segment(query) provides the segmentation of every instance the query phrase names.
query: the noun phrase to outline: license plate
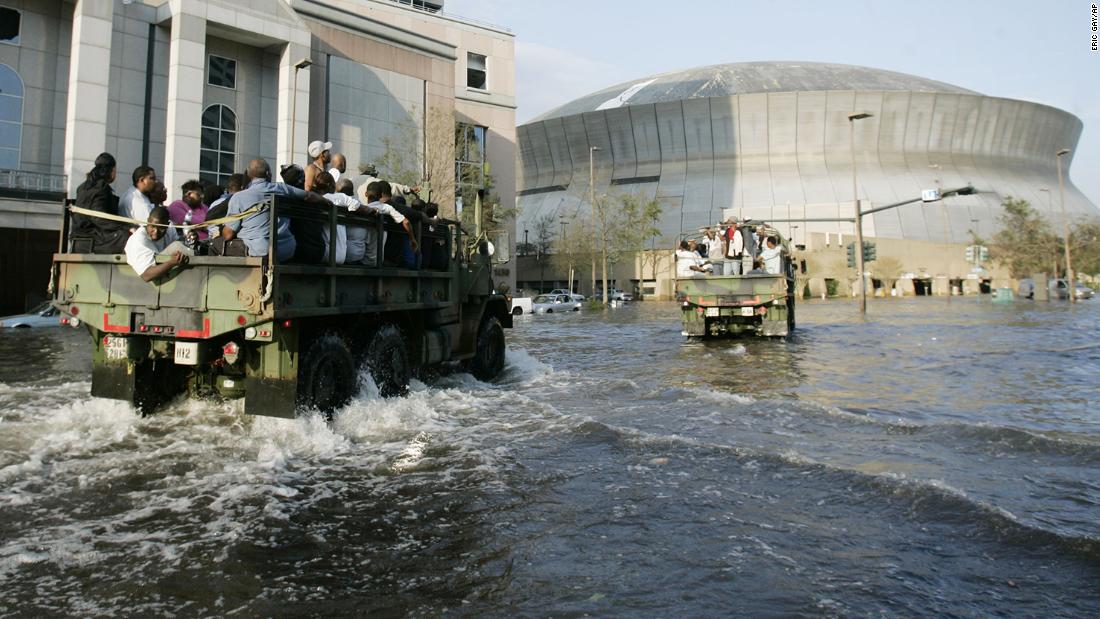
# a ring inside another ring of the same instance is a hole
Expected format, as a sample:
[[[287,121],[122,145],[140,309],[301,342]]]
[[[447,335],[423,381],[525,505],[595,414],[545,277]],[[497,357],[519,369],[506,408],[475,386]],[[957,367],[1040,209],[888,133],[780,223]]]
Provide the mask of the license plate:
[[[174,363],[182,365],[198,365],[198,348],[199,344],[196,342],[176,342],[174,349]]]
[[[105,348],[106,358],[109,360],[123,360],[128,358],[128,343],[126,338],[112,337],[107,337]]]
[[[716,317],[720,315],[719,308],[706,308],[706,313],[704,314],[708,317]]]
[[[744,317],[749,317],[753,316],[755,312],[755,308],[751,307],[741,307],[741,315]]]

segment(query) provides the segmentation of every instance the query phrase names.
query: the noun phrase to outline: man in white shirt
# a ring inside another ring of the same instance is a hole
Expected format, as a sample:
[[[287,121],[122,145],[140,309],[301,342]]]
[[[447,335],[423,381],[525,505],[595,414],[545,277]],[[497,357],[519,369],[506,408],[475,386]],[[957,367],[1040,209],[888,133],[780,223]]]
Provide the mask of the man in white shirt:
[[[123,193],[119,200],[119,214],[139,221],[147,221],[153,206],[149,196],[156,186],[157,180],[155,169],[144,165],[136,168],[132,175],[132,186]]]
[[[380,181],[376,167],[372,164],[360,165],[361,174],[353,179],[359,201],[364,203],[364,195],[366,191],[366,187],[371,183]],[[401,195],[419,192],[419,187],[412,187],[391,181],[389,181],[392,195]]]
[[[737,275],[742,273],[742,260],[744,252],[744,239],[741,231],[738,227],[737,222],[732,217],[727,220],[726,234],[728,241],[725,256],[728,260],[726,264],[726,275]]]
[[[126,244],[125,251],[127,262],[144,281],[149,282],[161,277],[171,271],[174,267],[186,265],[192,252],[186,246],[179,242],[175,229],[166,225],[170,222],[167,207],[160,206],[153,209],[147,219],[148,224],[134,230]],[[170,259],[160,264],[156,264],[156,254],[169,253]]]
[[[706,274],[706,263],[696,252],[691,250],[688,241],[682,240],[679,248],[676,252],[676,274],[678,278],[688,278]]]
[[[764,268],[767,273],[772,274],[780,274],[782,269],[781,264],[782,247],[779,246],[777,240],[773,235],[766,238],[766,247],[761,251],[760,256],[764,263]]]

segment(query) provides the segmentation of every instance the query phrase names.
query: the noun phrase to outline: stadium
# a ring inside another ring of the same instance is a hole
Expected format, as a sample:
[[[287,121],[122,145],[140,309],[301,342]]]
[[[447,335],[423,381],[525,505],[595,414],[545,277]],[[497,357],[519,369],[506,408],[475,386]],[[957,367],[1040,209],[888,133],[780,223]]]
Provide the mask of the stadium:
[[[970,266],[961,255],[973,232],[987,238],[997,230],[1002,201],[1009,196],[1026,199],[1057,227],[1062,220],[1055,152],[1071,149],[1062,163],[1068,170],[1083,124],[1071,113],[1040,103],[994,97],[921,77],[865,67],[805,62],[753,62],[710,66],[656,75],[612,86],[560,106],[518,127],[517,199],[522,215],[516,231],[520,236],[542,217],[570,218],[588,208],[591,156],[595,193],[630,193],[661,202],[661,243],[668,247],[680,236],[730,216],[766,220],[808,251],[831,249],[851,240],[853,223],[834,220],[853,216],[853,150],[862,210],[919,198],[922,190],[973,185],[978,193],[927,204],[918,202],[865,217],[864,237],[898,241],[910,270],[953,279],[964,279]],[[1100,210],[1072,185],[1066,176],[1064,209],[1070,219],[1100,215]],[[639,286],[638,274],[617,272]],[[866,113],[871,116],[850,122],[849,115]],[[944,252],[945,243],[958,244],[957,251]]]

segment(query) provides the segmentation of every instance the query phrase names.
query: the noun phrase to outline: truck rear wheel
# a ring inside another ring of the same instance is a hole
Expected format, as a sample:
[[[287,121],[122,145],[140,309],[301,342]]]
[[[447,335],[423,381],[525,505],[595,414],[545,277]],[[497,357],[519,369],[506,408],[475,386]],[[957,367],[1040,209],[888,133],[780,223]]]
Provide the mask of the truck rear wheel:
[[[411,372],[404,338],[399,329],[392,325],[384,325],[375,334],[371,340],[367,354],[367,363],[372,377],[382,397],[398,397],[406,394]]]
[[[478,380],[487,381],[494,379],[504,370],[506,350],[503,328],[497,317],[487,317],[482,323],[478,334],[475,355],[468,364],[468,369]]]
[[[355,393],[357,382],[354,357],[342,339],[335,335],[326,335],[313,342],[304,358],[299,372],[298,393],[300,403],[308,407],[315,407],[327,417],[331,417],[334,412],[345,405]]]

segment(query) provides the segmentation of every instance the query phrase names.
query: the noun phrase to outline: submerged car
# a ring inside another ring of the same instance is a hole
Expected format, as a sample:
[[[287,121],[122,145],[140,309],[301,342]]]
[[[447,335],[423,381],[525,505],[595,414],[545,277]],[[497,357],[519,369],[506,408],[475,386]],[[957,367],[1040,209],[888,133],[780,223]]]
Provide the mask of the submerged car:
[[[573,311],[574,312],[579,311],[581,307],[581,302],[573,300],[570,296],[563,294],[550,294],[546,295],[540,295],[534,299],[531,310],[535,313],[561,313]]]
[[[0,318],[0,328],[31,328],[54,327],[61,326],[58,310],[48,302],[39,305],[26,314],[16,315]]]
[[[1068,299],[1068,285],[1066,280],[1060,278],[1049,282],[1049,288],[1051,297],[1057,299]],[[1075,284],[1075,299],[1091,299],[1095,294],[1094,290],[1077,281]]]
[[[626,302],[630,302],[634,300],[633,294],[628,292],[623,291],[616,288],[613,288],[608,291],[609,300]]]

